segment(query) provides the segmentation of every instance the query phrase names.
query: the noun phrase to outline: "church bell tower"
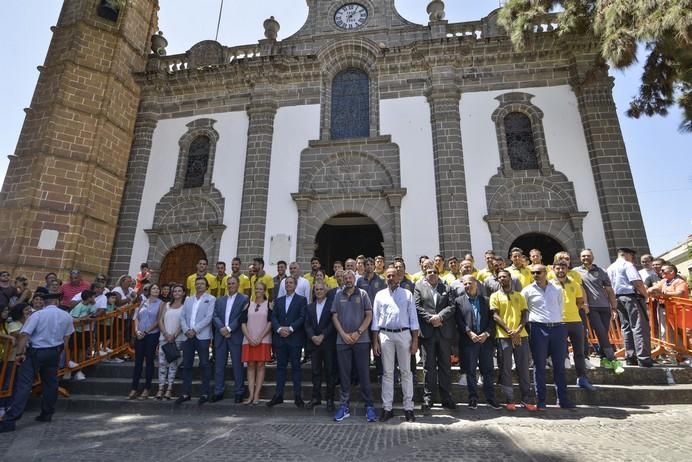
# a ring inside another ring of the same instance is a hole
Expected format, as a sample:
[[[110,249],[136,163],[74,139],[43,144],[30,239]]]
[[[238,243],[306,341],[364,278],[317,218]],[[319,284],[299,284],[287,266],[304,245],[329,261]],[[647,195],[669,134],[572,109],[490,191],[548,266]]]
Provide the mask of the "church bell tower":
[[[54,34],[29,107],[14,155],[10,156],[10,163],[0,197],[0,268],[24,275],[35,281],[41,280],[46,271],[54,271],[63,279],[72,267],[89,274],[107,270],[116,228],[141,90],[133,75],[144,70],[152,36],[157,30],[158,0],[65,0],[56,26],[52,28]]]

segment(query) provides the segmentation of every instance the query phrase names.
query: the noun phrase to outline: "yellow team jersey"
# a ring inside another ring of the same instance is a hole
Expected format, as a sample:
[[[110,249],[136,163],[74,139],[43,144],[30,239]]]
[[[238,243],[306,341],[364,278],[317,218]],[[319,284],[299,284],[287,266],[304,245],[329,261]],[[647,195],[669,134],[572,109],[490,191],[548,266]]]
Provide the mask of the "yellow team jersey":
[[[493,273],[490,269],[486,268],[485,269],[479,270],[474,277],[480,282],[483,282],[491,276],[493,275]]]
[[[579,309],[577,303],[577,298],[583,298],[583,292],[581,284],[567,276],[566,281],[562,284],[556,278],[550,282],[563,290],[564,307],[563,316],[563,322],[581,322],[581,318],[579,314]]]
[[[408,275],[410,274],[406,273],[406,278],[415,283],[416,282],[425,277],[425,275],[422,270],[417,272],[412,275]]]
[[[500,290],[491,294],[489,302],[490,310],[497,312],[504,323],[510,330],[517,328],[521,322],[522,312],[528,310],[526,299],[520,292],[513,291],[507,294],[502,290]],[[496,328],[496,337],[501,338],[509,338],[509,335],[498,325]],[[521,337],[526,337],[529,335],[524,327],[521,332]]]
[[[186,288],[188,292],[188,295],[192,295],[196,293],[195,285],[195,281],[198,276],[195,272],[194,274],[189,275],[186,282]],[[206,273],[204,277],[205,277],[209,285],[207,292],[212,293],[211,291],[217,288],[217,281],[215,276],[210,273]]]
[[[455,277],[453,273],[448,271],[445,275],[440,278],[448,285],[451,285],[454,281],[460,279],[456,277]]]
[[[521,268],[517,268],[513,265],[510,266],[505,269],[511,273],[513,277],[517,278],[520,282],[522,289],[527,286],[533,282],[533,278],[531,272],[529,268],[525,266]]]
[[[566,274],[568,278],[573,279],[577,284],[581,285],[582,283],[582,278],[581,274],[574,269],[569,269]],[[548,268],[547,276],[547,280],[555,280],[556,278],[555,273],[551,265],[549,270]]]
[[[323,280],[325,284],[329,289],[337,287],[337,282],[335,277],[326,276]],[[312,273],[305,273],[303,277],[309,282],[311,290],[313,288],[315,279]]]
[[[266,296],[268,299],[274,286],[273,278],[269,274],[265,273],[264,275],[258,278],[255,274],[250,280],[251,288],[251,301],[255,302],[255,285],[258,280],[264,283],[266,287]]]

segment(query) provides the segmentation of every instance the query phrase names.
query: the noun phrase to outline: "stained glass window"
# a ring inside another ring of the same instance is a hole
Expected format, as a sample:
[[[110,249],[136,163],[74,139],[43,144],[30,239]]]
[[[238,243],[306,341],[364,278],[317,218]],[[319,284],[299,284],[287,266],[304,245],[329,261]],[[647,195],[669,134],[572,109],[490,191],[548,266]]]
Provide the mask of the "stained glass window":
[[[504,125],[508,152],[511,168],[515,170],[539,169],[537,154],[534,141],[532,128],[530,119],[525,114],[517,112],[511,112],[504,117]]]
[[[199,187],[204,184],[204,179],[207,169],[210,151],[210,139],[206,136],[199,136],[193,140],[189,147],[186,171],[184,185],[185,188]]]
[[[366,73],[357,69],[349,69],[337,74],[332,83],[331,116],[331,139],[338,139],[362,137],[368,137],[370,128],[369,115],[369,79]]]

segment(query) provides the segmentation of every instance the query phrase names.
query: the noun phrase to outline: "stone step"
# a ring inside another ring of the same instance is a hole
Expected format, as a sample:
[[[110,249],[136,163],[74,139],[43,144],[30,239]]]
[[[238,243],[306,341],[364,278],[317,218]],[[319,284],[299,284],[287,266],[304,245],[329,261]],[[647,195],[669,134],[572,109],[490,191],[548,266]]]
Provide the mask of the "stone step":
[[[680,404],[692,403],[692,384],[664,385],[598,385],[596,392],[589,392],[576,386],[572,382],[569,386],[570,399],[579,404],[619,406],[624,405]],[[65,385],[74,398],[83,395],[102,395],[114,397],[123,403],[132,403],[125,399],[130,390],[132,380],[125,378],[88,378],[82,381],[72,381]],[[467,387],[454,384],[451,391],[456,402],[463,403],[468,401]],[[262,391],[262,396],[267,399],[274,395],[276,387],[274,382],[266,381]],[[302,387],[303,399],[308,400],[312,395],[312,387],[310,382],[303,382]],[[423,387],[420,383],[414,386],[414,400],[418,403],[422,402]],[[381,385],[373,382],[372,389],[374,402],[380,402]],[[284,398],[291,403],[293,394],[292,385],[289,381],[285,387]],[[192,396],[199,396],[201,381],[194,380],[192,386]],[[555,403],[554,387],[548,385],[548,403]],[[351,389],[351,399],[358,400],[360,396],[358,387],[354,385]],[[226,398],[232,398],[232,382],[226,382]],[[395,401],[400,402],[402,398],[400,388],[395,386]],[[181,385],[179,379],[174,386],[174,392],[179,394]],[[495,389],[498,400],[502,399],[500,388],[496,386]],[[519,397],[518,385],[514,384],[515,397]],[[483,402],[482,387],[478,388]],[[155,392],[157,385],[153,385],[151,392]],[[324,388],[321,395],[324,397]],[[211,388],[213,391],[213,379]]]
[[[656,366],[651,368],[629,367],[625,366],[626,372],[619,375],[614,374],[611,370],[600,368],[592,369],[587,372],[590,381],[597,385],[655,385],[682,384],[692,384],[692,368],[683,366],[673,367]],[[132,361],[122,363],[103,363],[84,369],[84,373],[90,378],[119,378],[128,379],[132,377],[133,365]],[[306,383],[311,381],[311,370],[309,364],[302,364],[301,369],[301,380]],[[276,381],[276,365],[267,365],[265,380],[270,381]],[[570,384],[576,382],[576,370],[572,367],[566,371],[567,380]],[[460,372],[458,367],[452,367],[452,380],[454,384],[459,381]],[[424,379],[423,369],[419,366],[416,372],[417,382],[422,383]],[[232,371],[230,365],[226,365],[226,380],[232,380]],[[193,373],[193,379],[201,379],[201,373],[200,369],[195,367]],[[371,367],[370,373],[371,381],[375,382],[377,378],[375,368]],[[546,371],[547,380],[552,382],[552,368]],[[181,368],[178,372],[179,378],[182,374]],[[290,379],[291,372],[289,369],[288,374]],[[155,378],[158,373],[158,368],[155,373]]]

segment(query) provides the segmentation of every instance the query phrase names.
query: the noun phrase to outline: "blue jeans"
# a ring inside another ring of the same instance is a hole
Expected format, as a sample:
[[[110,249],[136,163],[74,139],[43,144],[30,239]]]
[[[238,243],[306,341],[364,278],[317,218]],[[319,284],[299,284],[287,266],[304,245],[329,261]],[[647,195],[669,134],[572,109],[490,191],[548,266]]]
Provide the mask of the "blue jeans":
[[[182,344],[183,360],[183,385],[182,394],[190,397],[192,388],[192,371],[194,362],[195,352],[199,355],[199,366],[202,371],[202,382],[201,395],[208,396],[210,388],[211,371],[209,361],[209,352],[210,340],[201,340],[196,337],[189,338]]]
[[[569,403],[566,382],[564,366],[564,362],[566,355],[566,342],[567,330],[565,324],[558,324],[551,326],[541,323],[532,322],[529,340],[531,351],[534,361],[534,377],[536,389],[537,404],[546,404],[546,374],[545,369],[548,356],[552,357],[554,381],[557,393],[558,401],[560,405],[565,405]]]
[[[242,397],[244,393],[244,369],[242,361],[242,345],[233,345],[230,339],[222,339],[215,349],[215,376],[214,393],[217,395],[224,393],[224,388],[225,368],[229,352],[230,352],[234,379],[234,395],[237,397]],[[218,333],[216,335],[222,335]]]
[[[28,348],[25,360],[18,368],[15,383],[14,391],[11,404],[4,417],[4,421],[15,421],[21,418],[31,393],[33,383],[37,372],[41,376],[42,386],[41,415],[53,415],[58,395],[58,383],[57,374],[59,358],[62,348],[57,348],[34,349]]]
[[[159,337],[159,332],[146,334],[143,339],[136,339],[134,345],[135,355],[134,367],[131,390],[138,390],[144,362],[146,359],[145,390],[150,390],[154,374],[155,363],[154,360]]]

